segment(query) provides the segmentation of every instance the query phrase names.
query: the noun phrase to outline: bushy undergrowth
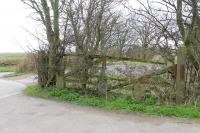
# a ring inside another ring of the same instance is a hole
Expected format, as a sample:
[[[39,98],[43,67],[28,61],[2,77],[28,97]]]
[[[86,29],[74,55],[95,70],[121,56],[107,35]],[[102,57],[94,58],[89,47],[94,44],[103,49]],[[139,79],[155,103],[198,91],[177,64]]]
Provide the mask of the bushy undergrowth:
[[[27,73],[34,72],[36,67],[35,64],[36,66],[34,54],[32,53],[28,53],[24,59],[17,63],[16,70],[17,73]]]
[[[54,99],[59,100],[72,102],[81,105],[87,105],[102,108],[114,110],[119,110],[129,112],[142,112],[146,114],[164,116],[171,116],[187,118],[200,118],[200,107],[195,107],[191,105],[175,105],[177,106],[168,105],[162,104],[164,105],[156,105],[154,101],[154,100],[151,99],[146,101],[137,101],[133,99],[130,97],[110,97],[106,100],[105,98],[101,97],[97,97],[85,96],[81,95],[73,90],[63,89],[51,88],[39,89],[37,86],[33,85],[35,86],[30,86],[26,89],[24,93],[31,96],[38,96],[38,97]]]

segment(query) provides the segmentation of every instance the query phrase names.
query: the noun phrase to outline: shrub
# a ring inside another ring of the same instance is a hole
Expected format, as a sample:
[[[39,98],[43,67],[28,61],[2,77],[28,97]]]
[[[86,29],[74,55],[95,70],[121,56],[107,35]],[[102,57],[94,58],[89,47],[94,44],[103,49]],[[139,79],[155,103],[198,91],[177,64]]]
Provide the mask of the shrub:
[[[36,65],[35,61],[34,54],[30,53],[28,54],[27,55],[23,60],[18,61],[17,65],[16,70],[17,73],[21,73],[34,72],[36,68],[36,66],[34,65]]]

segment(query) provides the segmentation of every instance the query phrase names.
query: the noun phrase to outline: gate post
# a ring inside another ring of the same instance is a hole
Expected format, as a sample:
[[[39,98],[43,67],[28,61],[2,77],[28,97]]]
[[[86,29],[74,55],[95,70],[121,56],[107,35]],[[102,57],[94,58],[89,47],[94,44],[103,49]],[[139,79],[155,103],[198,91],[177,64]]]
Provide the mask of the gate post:
[[[102,57],[102,64],[100,72],[100,75],[98,81],[98,89],[97,87],[99,95],[103,96],[106,95],[107,97],[107,81],[106,72],[107,62],[107,58],[106,57]]]
[[[58,69],[57,67],[58,71],[57,69],[56,80],[56,87],[59,88],[63,88],[61,89],[65,88],[65,63],[63,58],[62,61],[61,60],[59,64],[58,62]]]
[[[177,60],[177,68],[176,83],[176,102],[178,103],[182,103],[184,102],[185,86],[185,70],[186,54],[186,49],[185,47],[181,47],[178,49]]]

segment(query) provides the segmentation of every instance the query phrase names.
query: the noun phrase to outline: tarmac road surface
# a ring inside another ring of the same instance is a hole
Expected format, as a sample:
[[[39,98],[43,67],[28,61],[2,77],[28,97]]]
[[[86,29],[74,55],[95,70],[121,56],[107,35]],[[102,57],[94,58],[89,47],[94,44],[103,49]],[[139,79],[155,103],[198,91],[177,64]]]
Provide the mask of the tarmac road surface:
[[[8,80],[0,79],[0,133],[200,133],[200,122],[184,119],[171,118],[165,117],[147,116],[139,114],[132,114],[101,110],[92,107],[80,106],[71,104],[30,97],[23,95],[22,91],[25,89],[26,85],[32,82],[33,78],[27,77],[23,79],[12,79]]]

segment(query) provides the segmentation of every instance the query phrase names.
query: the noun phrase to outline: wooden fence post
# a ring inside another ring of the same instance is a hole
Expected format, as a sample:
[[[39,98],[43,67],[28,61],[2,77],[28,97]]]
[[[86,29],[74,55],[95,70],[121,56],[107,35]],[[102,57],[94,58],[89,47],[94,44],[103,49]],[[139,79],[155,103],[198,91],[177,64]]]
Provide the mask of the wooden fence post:
[[[59,88],[65,88],[65,64],[63,59],[62,61],[59,61],[61,62],[57,64],[58,66],[58,68],[56,76],[56,87]]]
[[[182,103],[184,102],[185,86],[185,70],[186,54],[186,49],[185,47],[181,47],[178,49],[177,60],[177,68],[176,83],[176,102],[178,103]]]
[[[100,75],[98,81],[98,91],[99,95],[103,96],[103,95],[107,94],[107,84],[106,71],[107,61],[106,57],[102,57],[102,64],[100,72]]]

